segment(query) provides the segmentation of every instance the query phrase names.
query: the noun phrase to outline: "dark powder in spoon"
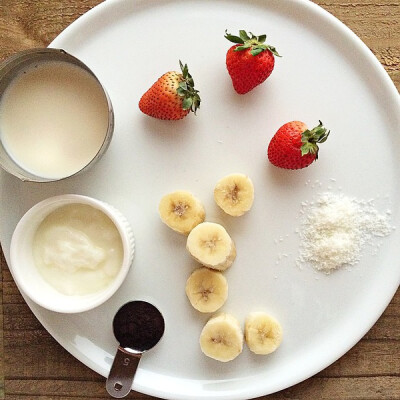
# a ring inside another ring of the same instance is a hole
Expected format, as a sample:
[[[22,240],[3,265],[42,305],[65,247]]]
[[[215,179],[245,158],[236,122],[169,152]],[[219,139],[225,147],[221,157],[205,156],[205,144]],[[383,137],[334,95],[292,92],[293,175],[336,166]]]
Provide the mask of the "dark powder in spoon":
[[[164,320],[161,314],[157,308],[151,304],[144,301],[132,301],[122,306],[118,311],[114,319],[113,324],[114,335],[122,347],[142,352],[150,349],[156,345],[161,338],[164,332],[165,326]]]

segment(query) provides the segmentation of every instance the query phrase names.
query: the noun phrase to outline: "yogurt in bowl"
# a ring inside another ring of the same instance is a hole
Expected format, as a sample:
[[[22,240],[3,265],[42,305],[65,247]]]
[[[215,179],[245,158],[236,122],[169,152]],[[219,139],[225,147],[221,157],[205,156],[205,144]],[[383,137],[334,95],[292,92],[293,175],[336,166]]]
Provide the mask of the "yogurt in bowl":
[[[110,298],[118,289],[124,280],[132,264],[134,252],[134,239],[131,226],[123,215],[113,207],[101,201],[82,195],[69,194],[49,198],[35,205],[22,217],[13,233],[10,250],[10,266],[11,272],[19,288],[36,303],[52,311],[68,313],[82,312],[98,306]]]

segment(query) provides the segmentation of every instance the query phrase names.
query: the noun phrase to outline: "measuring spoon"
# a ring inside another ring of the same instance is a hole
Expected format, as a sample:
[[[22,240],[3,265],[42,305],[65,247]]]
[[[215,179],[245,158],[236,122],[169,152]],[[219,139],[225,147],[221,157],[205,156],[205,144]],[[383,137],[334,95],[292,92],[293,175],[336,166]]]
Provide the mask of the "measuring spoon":
[[[114,335],[119,344],[106,384],[107,391],[113,398],[123,398],[130,392],[136,371],[141,357],[144,352],[154,347],[159,341],[163,335],[165,328],[164,318],[158,309],[153,305],[144,301],[132,301],[123,305],[117,312],[113,320],[113,329]]]

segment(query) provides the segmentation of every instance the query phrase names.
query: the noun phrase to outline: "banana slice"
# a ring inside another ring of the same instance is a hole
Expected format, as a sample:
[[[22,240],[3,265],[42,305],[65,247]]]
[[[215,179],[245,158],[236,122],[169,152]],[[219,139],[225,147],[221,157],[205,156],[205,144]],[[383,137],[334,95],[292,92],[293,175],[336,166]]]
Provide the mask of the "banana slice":
[[[232,216],[241,216],[251,209],[254,198],[254,187],[252,182],[248,176],[239,173],[236,173],[226,176],[217,182],[214,191],[214,198],[218,206],[226,213]]]
[[[257,354],[269,354],[275,351],[281,343],[282,339],[282,328],[278,321],[264,312],[253,312],[248,315],[245,322],[245,339],[248,346],[251,351]]]
[[[205,266],[214,269],[222,271],[225,270],[231,266],[236,256],[236,249],[233,241],[223,226],[219,224],[210,222],[202,222],[193,229],[188,236],[186,247],[190,254],[199,262]]]
[[[188,236],[189,233],[195,226],[204,221],[205,217],[205,211],[201,202],[190,192],[181,190],[182,191],[176,191],[163,196],[159,204],[159,213],[163,222],[175,231]]]
[[[243,350],[243,333],[237,319],[232,315],[225,313],[221,313],[208,320],[200,335],[200,346],[202,351],[205,355],[218,361],[227,362],[232,360],[238,356]]]
[[[226,278],[224,277],[222,273],[205,267],[202,267],[195,270],[188,279],[186,285],[186,294],[190,302],[195,309],[203,313],[214,312],[218,310],[226,301],[228,294],[228,286]]]

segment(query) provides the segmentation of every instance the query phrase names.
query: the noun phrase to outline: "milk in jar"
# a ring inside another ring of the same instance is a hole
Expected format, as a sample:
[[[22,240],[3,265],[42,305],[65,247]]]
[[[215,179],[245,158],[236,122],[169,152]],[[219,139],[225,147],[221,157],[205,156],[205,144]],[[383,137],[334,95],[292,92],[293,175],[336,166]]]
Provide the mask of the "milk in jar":
[[[31,65],[20,72],[6,89],[0,100],[0,133],[3,146],[12,159],[21,167],[32,174],[51,179],[58,179],[75,174],[85,167],[98,153],[106,137],[109,121],[108,103],[103,89],[97,80],[87,71],[75,65],[62,61],[43,61]]]

